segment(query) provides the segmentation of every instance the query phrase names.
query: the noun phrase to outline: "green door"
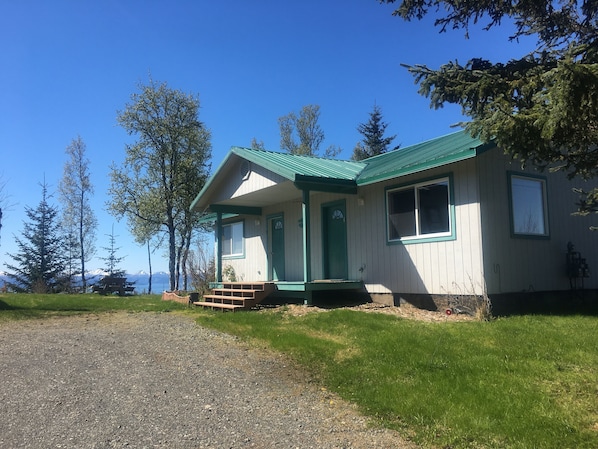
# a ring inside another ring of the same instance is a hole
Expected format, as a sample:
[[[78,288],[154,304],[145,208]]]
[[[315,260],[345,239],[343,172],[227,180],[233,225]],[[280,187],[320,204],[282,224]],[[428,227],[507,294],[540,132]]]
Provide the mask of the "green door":
[[[270,257],[271,263],[271,280],[285,280],[285,274],[284,229],[284,223],[283,216],[277,216],[270,219],[271,253]]]
[[[324,267],[324,277],[327,279],[347,279],[348,275],[347,252],[346,210],[344,201],[332,204],[324,205],[322,209],[323,225],[323,245]]]

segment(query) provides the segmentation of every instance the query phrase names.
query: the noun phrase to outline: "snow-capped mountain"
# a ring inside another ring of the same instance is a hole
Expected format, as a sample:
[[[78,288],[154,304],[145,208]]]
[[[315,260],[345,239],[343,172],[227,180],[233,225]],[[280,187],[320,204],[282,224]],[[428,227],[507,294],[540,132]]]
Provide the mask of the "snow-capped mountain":
[[[134,274],[128,273],[124,274],[128,281],[134,284],[136,293],[142,293],[147,291],[149,286],[149,273],[142,270]],[[169,274],[162,271],[152,273],[152,292],[158,292],[169,289]],[[100,269],[91,270],[87,273],[86,278],[88,285],[92,285],[108,274],[108,273]],[[0,272],[0,287],[4,286],[4,282],[9,280],[5,272]]]

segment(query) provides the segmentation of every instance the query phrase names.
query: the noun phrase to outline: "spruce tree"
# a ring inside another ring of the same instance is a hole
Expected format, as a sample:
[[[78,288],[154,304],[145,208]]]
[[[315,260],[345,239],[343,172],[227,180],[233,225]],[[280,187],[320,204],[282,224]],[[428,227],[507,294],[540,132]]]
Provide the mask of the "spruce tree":
[[[392,142],[396,137],[396,135],[385,137],[384,136],[388,123],[383,122],[381,109],[375,104],[371,113],[370,111],[370,117],[367,123],[360,124],[357,129],[363,135],[363,139],[356,144],[352,157],[353,160],[361,160],[387,152]],[[401,145],[393,147],[392,150],[398,149]]]
[[[119,264],[123,261],[125,257],[118,256],[118,252],[121,248],[116,246],[116,237],[118,237],[114,235],[114,228],[112,227],[111,234],[107,235],[109,238],[109,245],[101,248],[108,252],[106,257],[99,258],[106,263],[106,267],[102,269],[111,277],[124,277],[125,271],[119,268]]]
[[[20,292],[49,293],[61,291],[63,287],[63,278],[65,266],[63,237],[60,232],[58,216],[59,210],[48,202],[49,197],[45,181],[42,185],[42,199],[36,209],[26,207],[25,211],[29,221],[24,223],[22,238],[15,237],[18,248],[18,253],[8,255],[14,260],[14,264],[6,264],[8,271],[7,276],[12,280],[7,283],[11,289]]]
[[[487,31],[506,23],[511,27],[509,40],[516,42],[521,38],[536,38],[536,50],[507,61],[491,61],[481,53],[462,65],[456,60],[448,62],[435,69],[424,64],[406,65],[419,87],[419,92],[430,99],[431,108],[440,108],[446,103],[458,105],[470,120],[463,124],[470,134],[487,142],[493,141],[497,146],[524,164],[565,172],[571,178],[591,179],[598,176],[598,101],[598,2],[585,0],[478,1],[426,0],[421,1],[399,0],[379,0],[380,3],[397,4],[393,14],[406,20],[421,19],[430,14],[440,32],[462,29],[466,38],[474,25]],[[598,189],[593,188],[585,193],[580,187],[579,213],[584,214],[598,211]]]

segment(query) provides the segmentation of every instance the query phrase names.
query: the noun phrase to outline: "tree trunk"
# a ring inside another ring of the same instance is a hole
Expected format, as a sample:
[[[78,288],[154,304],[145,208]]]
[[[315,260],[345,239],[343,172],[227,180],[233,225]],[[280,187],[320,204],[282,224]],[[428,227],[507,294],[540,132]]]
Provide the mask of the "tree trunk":
[[[80,208],[79,219],[79,238],[80,250],[81,270],[82,290],[85,294],[87,285],[86,286],[85,267],[85,258],[84,235],[84,226],[83,207],[83,203],[84,199],[82,194],[81,196]]]
[[[182,258],[183,278],[185,292],[186,290],[187,292],[188,282],[187,262],[190,249],[191,242],[192,228],[190,228],[187,232],[183,253]]]
[[[152,270],[151,255],[150,246],[150,242],[149,238],[147,242],[148,254],[148,258],[149,274],[148,293],[149,294],[153,293],[152,292]]]
[[[180,284],[180,266],[181,256],[182,246],[178,246],[177,248],[176,255],[176,267],[177,285],[177,289],[181,288],[180,287],[179,282]]]
[[[169,244],[169,267],[170,287],[170,291],[175,291],[177,287],[176,268],[176,254],[175,229],[174,220],[169,216],[168,222]]]

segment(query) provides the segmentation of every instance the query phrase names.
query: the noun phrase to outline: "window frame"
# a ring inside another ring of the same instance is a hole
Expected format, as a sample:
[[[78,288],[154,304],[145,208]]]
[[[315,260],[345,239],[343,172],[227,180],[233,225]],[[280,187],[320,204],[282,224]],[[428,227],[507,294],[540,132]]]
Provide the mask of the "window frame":
[[[387,245],[423,243],[452,240],[456,240],[456,223],[454,199],[454,185],[452,172],[412,182],[385,187],[385,207],[386,239]],[[418,189],[426,186],[443,183],[447,183],[448,207],[448,231],[438,232],[426,234],[421,233],[420,213],[419,212],[420,206],[418,193]],[[390,221],[390,195],[395,192],[408,190],[413,189],[415,203],[414,214],[416,234],[412,236],[408,236],[396,239],[392,239],[390,234],[391,230]]]
[[[239,259],[245,257],[245,229],[244,220],[240,220],[222,224],[221,228],[222,250],[222,259]],[[232,252],[235,246],[234,243],[234,238],[235,234],[232,227],[241,225],[241,251],[237,253]],[[226,227],[231,227],[231,245],[230,249],[231,253],[227,254],[225,248],[224,231]]]
[[[547,177],[523,172],[508,171],[507,174],[508,196],[509,206],[509,223],[511,236],[512,238],[535,239],[550,239],[549,211],[548,204],[548,184]],[[542,205],[544,232],[542,233],[537,233],[516,231],[515,226],[515,214],[513,184],[513,179],[519,179],[529,181],[537,181],[542,187],[541,193],[542,195]]]

